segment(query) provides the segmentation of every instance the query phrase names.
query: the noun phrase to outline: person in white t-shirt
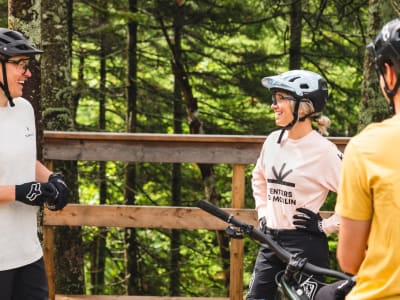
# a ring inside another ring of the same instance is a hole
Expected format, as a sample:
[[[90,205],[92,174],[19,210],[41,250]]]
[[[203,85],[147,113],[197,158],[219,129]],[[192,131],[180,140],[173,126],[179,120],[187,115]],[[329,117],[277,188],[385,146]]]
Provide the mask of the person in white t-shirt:
[[[62,209],[67,203],[69,192],[68,188],[61,173],[53,173],[37,160],[36,151],[36,133],[34,112],[31,104],[25,99],[21,97],[24,84],[32,75],[28,65],[35,55],[43,52],[34,46],[19,32],[4,28],[0,28],[0,138],[1,142],[0,153],[0,293],[1,300],[48,300],[48,286],[43,259],[43,253],[37,232],[37,214],[39,206],[45,205],[52,210]]]
[[[252,189],[261,230],[267,234],[292,253],[298,253],[300,257],[306,257],[308,262],[323,267],[329,267],[329,254],[326,234],[337,232],[339,225],[339,217],[335,215],[323,220],[318,213],[330,190],[336,192],[339,182],[342,154],[333,143],[313,129],[313,120],[317,121],[321,133],[326,135],[330,120],[321,114],[327,100],[328,94],[327,82],[318,74],[307,70],[292,70],[281,74],[263,78],[261,84],[272,92],[272,103],[271,107],[275,114],[275,122],[281,129],[270,134],[264,144],[252,174]],[[246,300],[257,299],[274,299],[277,292],[275,276],[286,267],[267,245],[262,245],[257,256]]]

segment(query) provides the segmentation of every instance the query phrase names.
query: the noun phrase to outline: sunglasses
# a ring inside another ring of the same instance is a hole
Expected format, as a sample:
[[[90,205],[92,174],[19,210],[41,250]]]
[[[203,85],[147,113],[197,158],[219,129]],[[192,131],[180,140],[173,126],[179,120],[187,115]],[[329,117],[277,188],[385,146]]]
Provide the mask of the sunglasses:
[[[16,65],[19,70],[24,74],[26,73],[30,66],[30,59],[28,58],[22,58],[24,59],[14,60],[7,60],[6,63],[10,63]]]
[[[276,105],[281,103],[286,100],[295,101],[297,100],[295,98],[291,96],[287,96],[277,92],[276,93],[272,93],[272,101],[273,105]]]

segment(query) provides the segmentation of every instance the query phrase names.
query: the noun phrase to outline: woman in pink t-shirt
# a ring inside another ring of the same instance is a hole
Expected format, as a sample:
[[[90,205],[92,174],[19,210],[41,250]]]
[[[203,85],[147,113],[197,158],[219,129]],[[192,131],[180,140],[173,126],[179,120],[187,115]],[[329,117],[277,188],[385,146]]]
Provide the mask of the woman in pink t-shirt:
[[[252,182],[253,194],[261,230],[270,235],[281,245],[293,253],[298,253],[300,257],[305,257],[313,264],[323,267],[329,267],[329,255],[326,234],[336,232],[339,226],[338,217],[334,215],[327,219],[322,219],[318,213],[330,190],[336,192],[339,182],[342,154],[335,145],[320,134],[327,135],[327,128],[330,123],[329,119],[321,114],[327,100],[328,90],[326,81],[319,75],[313,72],[305,70],[292,70],[276,76],[262,78],[262,84],[272,92],[272,103],[271,107],[275,114],[275,122],[281,129],[270,134],[264,144],[252,174]],[[277,287],[274,277],[286,267],[267,245],[262,245],[258,254],[248,292],[247,300],[256,299],[274,299]],[[313,129],[312,124],[314,120],[318,122],[319,133]]]

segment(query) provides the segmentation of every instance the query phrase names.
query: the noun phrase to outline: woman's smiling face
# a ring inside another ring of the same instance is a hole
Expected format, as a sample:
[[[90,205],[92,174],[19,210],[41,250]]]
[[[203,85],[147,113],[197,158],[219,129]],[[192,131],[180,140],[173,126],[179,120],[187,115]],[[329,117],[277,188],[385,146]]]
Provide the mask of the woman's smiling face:
[[[283,91],[276,91],[272,93],[272,100],[271,109],[274,111],[275,115],[275,122],[277,126],[284,127],[288,125],[293,119],[293,105],[292,101],[295,101],[295,98],[289,94]]]

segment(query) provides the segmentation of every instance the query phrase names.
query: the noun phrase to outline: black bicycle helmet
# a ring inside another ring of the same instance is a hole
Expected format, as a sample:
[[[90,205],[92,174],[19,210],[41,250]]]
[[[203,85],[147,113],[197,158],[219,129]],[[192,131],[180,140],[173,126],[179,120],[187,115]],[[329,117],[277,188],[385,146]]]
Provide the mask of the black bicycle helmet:
[[[382,75],[384,80],[384,88],[387,95],[389,99],[392,112],[394,113],[393,97],[397,92],[400,85],[400,18],[397,18],[386,23],[378,34],[373,42],[367,45],[367,49],[372,57],[378,76]],[[386,63],[393,67],[397,77],[397,81],[393,89],[389,89],[383,75],[385,74],[385,63]]]
[[[10,93],[8,85],[6,68],[6,64],[10,57],[24,55],[28,56],[32,56],[43,53],[43,51],[37,48],[21,33],[17,31],[11,30],[7,28],[0,28],[0,61],[2,65],[3,79],[3,83],[0,82],[0,87],[4,90],[5,94],[9,100],[10,106],[14,107],[14,103]]]
[[[20,55],[25,55],[30,56],[43,53],[43,51],[37,48],[21,33],[17,31],[12,30],[5,28],[0,28],[0,54],[7,58]]]

